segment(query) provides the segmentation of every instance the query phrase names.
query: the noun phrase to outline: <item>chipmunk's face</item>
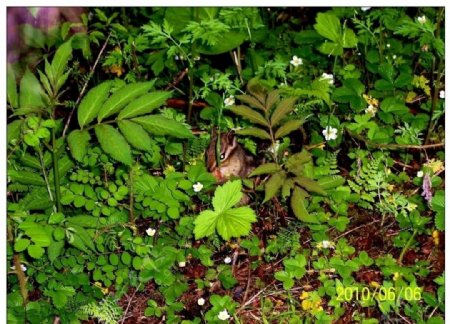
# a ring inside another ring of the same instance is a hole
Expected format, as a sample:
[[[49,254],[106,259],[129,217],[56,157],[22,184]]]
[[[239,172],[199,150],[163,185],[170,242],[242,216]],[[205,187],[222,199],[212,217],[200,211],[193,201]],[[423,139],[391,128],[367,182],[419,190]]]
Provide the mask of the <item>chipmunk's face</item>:
[[[236,156],[236,151],[239,146],[232,132],[220,134],[220,141],[219,154],[216,154],[217,140],[217,133],[213,132],[211,142],[206,153],[207,161],[206,161],[208,171],[212,173],[219,182],[223,182],[232,175],[238,176],[241,169],[240,165],[244,161],[239,161],[239,157]]]

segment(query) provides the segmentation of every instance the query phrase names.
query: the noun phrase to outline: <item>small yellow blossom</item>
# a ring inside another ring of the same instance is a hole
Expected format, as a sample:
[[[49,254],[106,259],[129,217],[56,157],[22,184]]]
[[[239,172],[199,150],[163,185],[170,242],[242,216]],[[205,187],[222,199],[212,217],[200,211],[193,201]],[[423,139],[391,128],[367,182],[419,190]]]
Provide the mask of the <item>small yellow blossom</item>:
[[[121,66],[114,64],[109,68],[109,72],[113,74],[116,74],[119,78],[125,71],[125,69]]]
[[[406,207],[407,210],[411,212],[415,210],[417,207],[417,205],[413,203],[408,203],[408,205]]]
[[[94,285],[99,288],[100,288],[101,292],[105,295],[108,293],[108,289],[107,287],[103,287],[101,282],[96,281],[95,283],[94,281]]]
[[[444,169],[444,164],[443,162],[439,160],[432,159],[423,165],[427,166],[433,170],[433,173],[437,173],[437,172],[445,170]]]
[[[370,284],[371,286],[375,288],[379,288],[380,286],[380,284],[379,283],[375,281],[371,281]]]
[[[434,230],[432,234],[432,235],[434,242],[435,245],[439,245],[440,240],[439,239],[439,231],[435,230]]]
[[[393,278],[394,281],[398,281],[396,280],[400,279],[400,274],[397,272],[395,272]]]
[[[390,193],[391,192],[394,190],[395,186],[393,184],[389,184],[387,187],[387,189]]]
[[[303,291],[300,297],[300,300],[303,300],[309,297],[309,293],[307,291]]]
[[[368,105],[371,105],[376,108],[377,107],[379,106],[379,101],[375,98],[373,98],[373,97],[369,95],[363,94],[363,97],[365,101],[366,101]]]

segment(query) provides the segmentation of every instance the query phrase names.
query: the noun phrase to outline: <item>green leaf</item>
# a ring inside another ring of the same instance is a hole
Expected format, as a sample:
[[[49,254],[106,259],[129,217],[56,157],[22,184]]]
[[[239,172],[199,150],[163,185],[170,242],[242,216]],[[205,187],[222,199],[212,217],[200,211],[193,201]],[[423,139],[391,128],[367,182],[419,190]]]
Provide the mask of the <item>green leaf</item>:
[[[217,212],[210,210],[206,210],[201,212],[194,222],[195,225],[194,232],[196,240],[201,238],[204,237],[210,236],[214,234],[217,222]]]
[[[273,112],[271,118],[271,126],[274,127],[278,125],[282,119],[286,117],[289,113],[293,111],[296,102],[298,98],[296,97],[292,97],[283,100],[279,103]]]
[[[435,218],[435,225],[438,230],[443,231],[445,230],[445,192],[442,190],[438,190],[435,194],[432,199],[431,203],[432,209],[436,213]]]
[[[23,251],[29,246],[30,242],[30,240],[22,238],[18,238],[20,239],[16,239],[14,246],[14,251],[18,252],[22,252]]]
[[[129,84],[124,86],[116,91],[105,101],[98,114],[97,118],[99,123],[105,118],[117,113],[126,105],[136,98],[148,92],[154,85],[155,81],[151,81],[149,82],[141,82]]]
[[[41,225],[37,223],[29,221],[23,221],[19,226],[19,228],[23,230],[25,233],[36,245],[44,247],[49,246],[51,242],[51,238],[44,227]]]
[[[152,144],[151,146],[152,141],[148,133],[144,130],[142,126],[138,124],[128,120],[122,120],[118,122],[120,130],[124,136],[127,141],[134,147],[138,149],[143,151],[152,152]]]
[[[286,174],[284,171],[280,171],[280,172],[273,174],[271,178],[266,182],[265,187],[265,197],[263,201],[264,204],[266,202],[276,195],[286,178]]]
[[[170,119],[160,115],[151,115],[148,116],[133,118],[132,121],[136,122],[143,126],[145,130],[153,134],[158,135],[167,135],[179,138],[192,138],[194,137],[189,129],[185,126],[176,120]]]
[[[236,133],[240,135],[257,137],[257,138],[270,140],[270,136],[268,132],[259,128],[255,127],[249,127],[251,128],[247,128],[236,130]]]
[[[90,139],[91,139],[89,132],[86,130],[74,130],[68,135],[67,139],[70,150],[71,153],[74,159],[80,162],[82,162],[83,159],[87,151]]]
[[[38,80],[34,75],[34,74],[30,72],[28,68],[27,68],[24,75],[21,80],[20,85],[20,90],[19,99],[21,108],[25,108],[44,107],[44,104],[42,98],[42,89],[40,84]]]
[[[321,188],[322,188],[325,190],[332,189],[340,186],[345,183],[345,179],[341,176],[335,175],[331,176],[324,177],[319,179],[318,182]]]
[[[217,230],[220,235],[226,240],[228,240],[232,237],[239,237],[244,235],[248,235],[251,229],[251,223],[256,222],[256,215],[254,211],[249,207],[238,207],[240,208],[231,209],[226,211],[219,216],[217,220]]]
[[[240,101],[249,105],[252,107],[259,109],[264,112],[266,111],[266,108],[263,103],[262,103],[256,98],[252,96],[248,95],[236,95],[236,98],[240,100]]]
[[[65,245],[65,241],[63,240],[59,241],[53,241],[47,249],[49,261],[53,263],[61,254],[64,246]]]
[[[237,47],[241,45],[247,37],[247,34],[243,32],[231,31],[223,33],[220,37],[220,42],[214,45],[210,46],[202,44],[202,45],[196,47],[196,50],[201,54],[212,55],[216,55],[228,52]]]
[[[380,107],[381,111],[388,113],[391,113],[399,115],[405,115],[409,113],[409,110],[404,101],[396,98],[394,97],[386,97],[381,103]]]
[[[72,54],[72,49],[71,40],[70,40],[60,45],[57,49],[51,65],[52,67],[53,74],[54,80],[51,80],[53,84],[56,84],[58,80],[62,75],[65,69]]]
[[[19,139],[21,133],[21,129],[23,122],[23,120],[19,119],[13,121],[7,125],[7,142],[8,144],[12,142],[11,141],[15,140],[17,142]]]
[[[234,105],[229,108],[232,112],[245,118],[251,121],[251,122],[259,124],[268,127],[268,123],[266,119],[259,113],[252,109],[246,106],[242,105]]]
[[[212,200],[212,204],[216,212],[222,212],[235,206],[239,202],[242,197],[241,188],[242,190],[242,185],[240,180],[236,180],[234,181],[227,181],[224,185],[220,186],[216,189],[215,194]]]
[[[78,225],[87,228],[98,228],[99,226],[99,221],[100,221],[99,217],[86,215],[78,215],[76,216],[68,217],[67,220],[68,223]]]
[[[365,90],[365,86],[357,79],[351,79],[347,79],[343,81],[343,87],[338,88],[334,91],[333,96],[334,100],[340,103],[350,103],[351,108],[356,112],[358,112],[367,105],[362,96]]]
[[[341,27],[339,19],[335,15],[331,14],[323,13],[318,13],[316,19],[316,23],[313,28],[322,36],[336,43],[339,43],[341,38]]]
[[[18,171],[12,169],[8,169],[8,176],[12,181],[20,183],[25,184],[40,186],[45,186],[45,182],[43,178],[41,175],[35,172],[25,171],[24,170]]]
[[[291,197],[291,207],[295,215],[299,220],[310,223],[319,223],[316,217],[311,215],[310,215],[306,209],[304,202],[307,195],[307,193],[302,189],[297,186],[295,186]]]
[[[298,129],[303,125],[304,121],[305,120],[300,120],[296,119],[294,120],[290,120],[283,124],[275,133],[275,138],[278,139],[283,137]]]
[[[92,251],[96,252],[95,245],[94,247],[93,239],[89,234],[83,227],[73,224],[70,225],[70,226],[81,240],[85,246],[89,247]]]
[[[98,85],[89,91],[87,95],[83,99],[80,103],[77,113],[78,119],[79,124],[81,128],[90,123],[97,115],[107,97],[112,86],[112,81],[107,81]]]
[[[152,112],[154,109],[159,107],[164,104],[171,94],[171,92],[161,91],[153,92],[144,95],[138,98],[130,103],[119,113],[118,118],[120,120],[134,117]]]
[[[36,259],[38,259],[42,257],[45,251],[41,246],[35,245],[29,245],[27,250],[29,255],[33,258]]]
[[[19,104],[15,74],[14,70],[11,64],[7,64],[7,98],[10,105],[14,108],[18,108]]]
[[[327,192],[321,187],[319,183],[310,178],[299,176],[295,178],[296,183],[310,192],[314,192],[323,195],[327,195]]]
[[[95,132],[102,149],[113,158],[118,161],[123,163],[129,166],[132,164],[132,159],[130,147],[122,135],[113,127],[109,125],[100,124],[95,126]]]
[[[259,166],[254,170],[250,173],[249,177],[250,177],[263,174],[271,174],[280,171],[280,166],[275,163],[266,163]]]

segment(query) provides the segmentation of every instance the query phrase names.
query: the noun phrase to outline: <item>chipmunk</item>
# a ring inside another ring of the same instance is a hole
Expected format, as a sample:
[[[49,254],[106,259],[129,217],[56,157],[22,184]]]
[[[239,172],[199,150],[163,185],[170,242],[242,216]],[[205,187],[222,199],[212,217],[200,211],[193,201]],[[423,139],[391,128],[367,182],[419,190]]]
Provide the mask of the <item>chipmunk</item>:
[[[219,183],[223,183],[232,176],[244,178],[254,170],[254,162],[253,157],[246,153],[242,146],[237,141],[233,131],[220,134],[220,153],[219,155],[220,163],[217,163],[216,158],[217,133],[214,128],[213,131],[210,144],[207,150],[206,155],[207,160],[206,163],[208,171],[212,173]]]

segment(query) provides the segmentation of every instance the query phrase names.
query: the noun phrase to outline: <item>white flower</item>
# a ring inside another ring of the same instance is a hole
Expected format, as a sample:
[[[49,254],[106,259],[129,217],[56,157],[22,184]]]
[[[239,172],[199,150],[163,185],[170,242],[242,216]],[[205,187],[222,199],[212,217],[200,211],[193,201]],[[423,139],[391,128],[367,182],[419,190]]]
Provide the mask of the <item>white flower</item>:
[[[365,109],[365,113],[368,114],[369,114],[373,117],[374,117],[377,111],[377,108],[372,105],[370,105]]]
[[[179,59],[178,55],[175,55],[174,59],[175,57],[175,60],[179,60]]]
[[[277,153],[280,146],[280,142],[277,140],[274,145],[271,145],[268,149],[269,152],[273,154],[276,154]]]
[[[293,59],[289,62],[296,67],[303,64],[303,63],[302,59],[297,57],[297,56],[294,55],[292,58]]]
[[[439,93],[439,97],[442,99],[445,99],[445,91],[443,90],[442,89]]]
[[[370,9],[372,8],[370,7],[361,7],[361,10],[364,11],[364,12],[369,10]]]
[[[333,140],[335,140],[337,137],[337,129],[330,126],[327,126],[322,132],[323,136],[324,136],[326,141]]]
[[[224,263],[228,264],[231,263],[232,259],[229,257],[227,257],[224,259]]]
[[[231,97],[226,98],[224,101],[225,106],[230,106],[235,104],[235,101],[234,96],[229,96]]]
[[[333,74],[331,74],[323,73],[320,79],[321,80],[328,80],[329,84],[334,84],[334,78]]]
[[[197,302],[197,303],[199,306],[203,306],[205,303],[205,299],[203,298],[199,298]]]
[[[178,265],[181,269],[182,268],[186,266],[186,262],[182,261],[178,263]]]
[[[331,249],[335,248],[335,244],[334,243],[327,240],[323,240],[325,241],[320,242],[317,244],[317,248],[329,249],[330,247]]]
[[[218,316],[219,319],[224,321],[229,319],[230,317],[230,315],[229,315],[227,310],[226,309],[222,311],[221,311]]]
[[[395,60],[397,57],[398,56],[394,55],[391,57]]]
[[[27,267],[25,265],[21,264],[20,265],[21,269],[24,273],[27,269]],[[15,266],[11,266],[10,269],[12,270],[16,270],[16,267]]]
[[[417,173],[417,177],[422,178],[424,176],[424,172],[422,171],[418,171]]]
[[[331,241],[325,240],[323,241],[322,242],[322,247],[325,248],[330,248],[331,245],[330,242]]]
[[[427,19],[426,20],[426,16],[424,15],[422,16],[417,18],[419,23],[421,24],[425,24]]]
[[[389,43],[385,46],[388,48],[390,48],[391,45]]]
[[[148,228],[146,231],[147,235],[153,237],[155,235],[156,231],[156,230],[152,228]]]
[[[195,61],[196,61],[200,60],[200,56],[196,56],[192,59]]]
[[[193,185],[193,188],[194,192],[200,192],[203,188],[203,184],[199,182],[197,182],[197,183]]]

